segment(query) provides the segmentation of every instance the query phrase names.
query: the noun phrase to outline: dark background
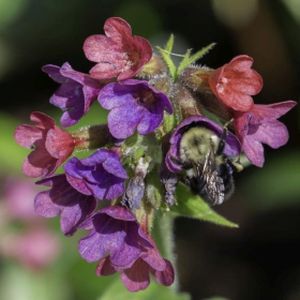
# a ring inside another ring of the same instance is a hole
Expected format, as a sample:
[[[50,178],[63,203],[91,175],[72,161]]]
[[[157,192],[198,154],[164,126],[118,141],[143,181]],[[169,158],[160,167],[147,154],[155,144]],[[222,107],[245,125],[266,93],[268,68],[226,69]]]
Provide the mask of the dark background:
[[[217,46],[200,62],[211,67],[217,67],[225,63],[238,54],[248,54],[255,59],[254,67],[264,77],[264,89],[254,100],[258,103],[270,103],[293,99],[298,101],[300,92],[300,0],[273,0],[267,1],[243,0],[136,0],[132,1],[102,0],[6,0],[0,2],[0,83],[1,113],[26,121],[31,110],[41,110],[51,114],[60,113],[49,105],[48,99],[57,86],[40,70],[42,65],[49,63],[60,65],[66,61],[70,62],[75,69],[87,72],[91,65],[85,58],[81,49],[84,39],[89,35],[102,32],[104,20],[110,16],[122,16],[132,25],[134,33],[145,36],[155,45],[164,44],[170,33],[175,33],[175,52],[183,53],[186,48],[198,49],[212,42],[217,42]],[[176,223],[176,249],[182,290],[190,292],[193,300],[219,295],[234,300],[273,299],[300,300],[300,193],[299,108],[295,108],[283,118],[290,131],[290,140],[287,146],[277,150],[266,149],[266,163],[263,169],[250,167],[236,177],[236,191],[235,196],[216,210],[241,225],[239,229],[226,229],[214,225],[180,218]],[[0,148],[6,147],[1,141],[0,131]]]

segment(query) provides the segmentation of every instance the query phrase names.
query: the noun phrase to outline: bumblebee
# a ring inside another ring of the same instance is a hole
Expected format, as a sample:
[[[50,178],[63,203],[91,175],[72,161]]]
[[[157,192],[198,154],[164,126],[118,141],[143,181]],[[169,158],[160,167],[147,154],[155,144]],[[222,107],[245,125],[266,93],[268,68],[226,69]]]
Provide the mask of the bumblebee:
[[[193,193],[197,194],[214,205],[221,204],[232,195],[234,188],[233,171],[240,171],[243,167],[236,161],[232,160],[224,154],[225,142],[228,128],[224,127],[223,135],[219,136],[216,133],[209,129],[204,127],[196,126],[188,129],[182,136],[180,144],[180,159],[185,171],[183,180],[191,189]]]

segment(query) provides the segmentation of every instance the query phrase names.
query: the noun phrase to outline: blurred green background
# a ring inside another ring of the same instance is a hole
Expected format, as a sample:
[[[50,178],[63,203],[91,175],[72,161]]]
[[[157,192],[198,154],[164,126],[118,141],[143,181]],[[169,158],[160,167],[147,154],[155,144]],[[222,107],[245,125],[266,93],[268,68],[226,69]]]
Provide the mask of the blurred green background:
[[[134,33],[145,36],[155,45],[163,45],[171,32],[175,34],[175,52],[183,53],[186,48],[198,49],[212,42],[217,42],[217,46],[200,63],[216,68],[238,54],[247,54],[255,58],[255,69],[261,73],[265,82],[263,90],[255,99],[257,103],[270,103],[292,99],[298,101],[300,93],[300,0],[290,0],[109,0],[0,0],[0,95],[1,99],[0,122],[0,190],[1,205],[5,202],[4,183],[8,177],[15,176],[22,178],[20,167],[26,152],[15,144],[12,138],[15,125],[28,120],[31,110],[40,110],[57,117],[61,113],[47,102],[57,86],[41,70],[41,66],[48,63],[62,65],[66,60],[77,70],[87,72],[91,65],[85,58],[81,49],[84,39],[89,35],[102,32],[102,25],[108,16],[122,16],[132,25]],[[300,300],[300,139],[300,111],[297,107],[282,119],[291,131],[288,145],[278,150],[266,149],[266,165],[261,169],[250,167],[236,177],[236,193],[230,200],[216,209],[220,213],[241,225],[239,229],[229,229],[185,219],[176,220],[175,239],[181,290],[191,293],[193,300],[204,299],[217,295],[234,300],[273,299]],[[119,296],[106,290],[112,278],[96,278],[95,266],[83,262],[76,251],[78,235],[73,238],[64,238],[59,232],[58,220],[51,221],[47,225],[56,235],[61,247],[56,262],[42,269],[34,270],[12,258],[0,254],[0,300],[97,300],[104,293],[103,299],[121,300]],[[7,232],[22,232],[24,225],[15,220],[4,226],[0,221],[0,246]],[[100,117],[99,110],[95,109],[83,123],[99,123]],[[156,298],[161,300],[159,293]]]

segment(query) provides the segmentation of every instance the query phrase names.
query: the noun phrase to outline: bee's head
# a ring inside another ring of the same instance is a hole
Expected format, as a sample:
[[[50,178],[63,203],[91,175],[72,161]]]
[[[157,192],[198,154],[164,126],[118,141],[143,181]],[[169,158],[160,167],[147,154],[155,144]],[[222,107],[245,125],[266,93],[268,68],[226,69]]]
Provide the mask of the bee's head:
[[[220,138],[211,130],[204,127],[196,126],[188,129],[182,136],[180,143],[180,158],[183,163],[196,163],[203,162],[208,153],[211,152],[216,153],[220,140]]]

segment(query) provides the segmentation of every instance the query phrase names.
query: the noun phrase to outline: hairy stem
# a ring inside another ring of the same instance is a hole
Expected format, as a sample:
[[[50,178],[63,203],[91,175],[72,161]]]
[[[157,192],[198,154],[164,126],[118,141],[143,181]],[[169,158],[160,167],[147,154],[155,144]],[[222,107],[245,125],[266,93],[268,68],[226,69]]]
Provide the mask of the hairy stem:
[[[158,213],[156,217],[153,232],[153,234],[163,256],[169,260],[170,260],[174,268],[175,275],[175,279],[174,283],[171,287],[177,292],[179,288],[178,279],[178,275],[176,261],[176,256],[174,252],[175,247],[174,232],[174,216],[169,213]]]

